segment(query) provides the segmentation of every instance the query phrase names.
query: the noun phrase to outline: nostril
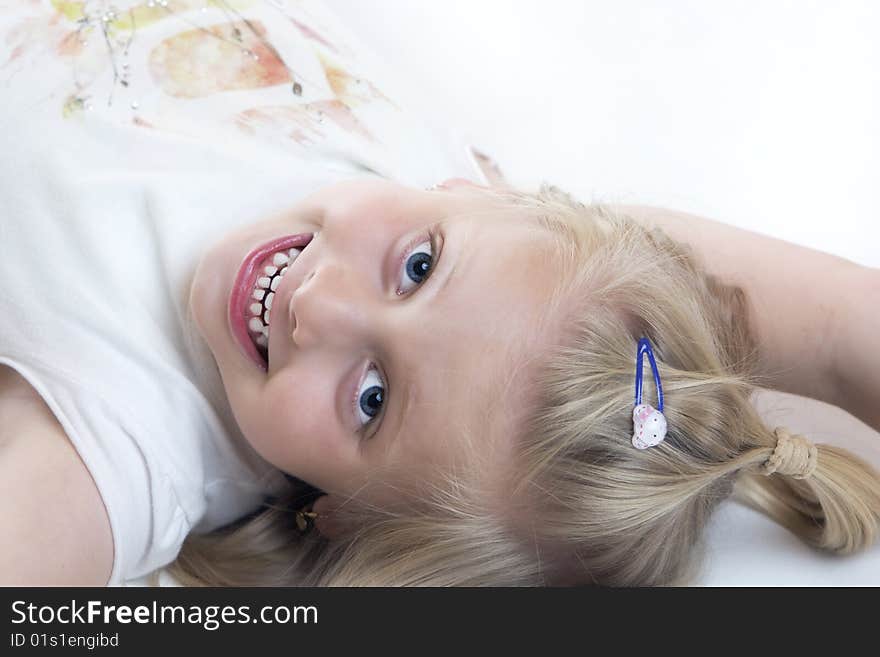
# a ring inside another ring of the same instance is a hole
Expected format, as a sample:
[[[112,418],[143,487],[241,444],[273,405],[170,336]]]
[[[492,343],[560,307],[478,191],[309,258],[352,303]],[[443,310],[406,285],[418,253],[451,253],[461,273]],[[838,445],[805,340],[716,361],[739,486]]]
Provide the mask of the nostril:
[[[304,287],[311,279],[316,274],[314,269],[307,273],[291,296],[289,304],[289,323],[291,335],[295,332],[297,326],[296,311],[295,306],[298,302],[297,299]]]
[[[290,333],[292,337],[295,332],[297,327],[296,314],[294,308],[294,299],[296,296],[295,292],[291,297],[288,310]]]

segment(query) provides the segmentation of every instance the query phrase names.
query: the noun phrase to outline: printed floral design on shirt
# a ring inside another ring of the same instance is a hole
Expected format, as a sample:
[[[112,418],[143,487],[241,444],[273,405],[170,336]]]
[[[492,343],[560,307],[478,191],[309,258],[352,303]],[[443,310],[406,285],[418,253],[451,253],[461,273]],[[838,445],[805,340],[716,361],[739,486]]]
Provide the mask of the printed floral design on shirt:
[[[258,21],[219,24],[204,28],[185,31],[164,40],[149,53],[149,69],[157,85],[168,95],[183,98],[196,98],[224,91],[250,89],[293,82],[288,70],[275,51],[265,43],[266,28]],[[242,56],[242,48],[247,50],[252,56]]]
[[[359,114],[359,109],[380,101],[395,110],[401,109],[366,77],[352,72],[357,66],[357,56],[334,36],[332,29],[309,16],[307,1],[269,0],[33,0],[28,8],[32,13],[3,35],[10,55],[0,68],[20,66],[12,75],[40,66],[40,57],[68,64],[72,78],[69,90],[57,97],[63,117],[71,119],[90,111],[127,112],[133,126],[178,131],[181,125],[196,126],[221,121],[246,134],[277,142],[280,133],[302,147],[330,138],[330,126],[370,143],[377,141]],[[219,98],[210,108],[192,101]]]

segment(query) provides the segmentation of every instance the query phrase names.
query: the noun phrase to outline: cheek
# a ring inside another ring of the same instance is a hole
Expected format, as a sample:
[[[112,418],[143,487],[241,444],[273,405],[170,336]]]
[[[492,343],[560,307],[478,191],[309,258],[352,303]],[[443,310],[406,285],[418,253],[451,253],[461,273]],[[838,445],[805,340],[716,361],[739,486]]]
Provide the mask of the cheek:
[[[337,407],[338,381],[321,372],[300,365],[299,367],[292,366],[284,372],[278,372],[264,389],[253,425],[262,432],[250,441],[261,444],[260,454],[275,466],[308,480],[315,469],[336,463],[340,464],[350,460],[350,450],[357,447],[357,440],[344,418],[340,419]]]

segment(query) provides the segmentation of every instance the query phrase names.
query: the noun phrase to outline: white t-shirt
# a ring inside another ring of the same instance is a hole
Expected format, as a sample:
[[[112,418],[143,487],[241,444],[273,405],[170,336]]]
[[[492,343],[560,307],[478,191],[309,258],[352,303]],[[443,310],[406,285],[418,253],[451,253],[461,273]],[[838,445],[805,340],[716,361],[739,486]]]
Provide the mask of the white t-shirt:
[[[284,477],[249,446],[234,421],[213,358],[195,328],[188,310],[188,290],[201,253],[224,233],[292,205],[321,186],[350,177],[377,176],[424,188],[456,175],[485,183],[465,141],[404,109],[403,86],[325,10],[311,1],[247,0],[205,6],[205,0],[85,2],[0,2],[0,362],[17,370],[47,402],[93,476],[108,511],[114,541],[113,586],[144,575],[174,560],[187,533],[213,530],[257,508],[263,497],[284,487]]]

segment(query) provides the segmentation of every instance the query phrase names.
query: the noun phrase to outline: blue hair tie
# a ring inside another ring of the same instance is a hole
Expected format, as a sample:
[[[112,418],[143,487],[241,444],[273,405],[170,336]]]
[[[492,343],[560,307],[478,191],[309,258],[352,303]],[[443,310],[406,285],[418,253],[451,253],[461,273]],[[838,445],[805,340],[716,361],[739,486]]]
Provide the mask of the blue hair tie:
[[[632,439],[633,445],[639,449],[644,449],[657,445],[664,440],[667,432],[667,423],[662,411],[664,407],[662,388],[658,370],[648,338],[643,337],[639,340],[636,361],[635,404],[633,412],[634,431]],[[658,408],[654,409],[651,405],[642,403],[642,379],[643,357],[646,352],[652,369],[657,392],[658,402]]]

